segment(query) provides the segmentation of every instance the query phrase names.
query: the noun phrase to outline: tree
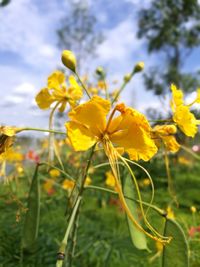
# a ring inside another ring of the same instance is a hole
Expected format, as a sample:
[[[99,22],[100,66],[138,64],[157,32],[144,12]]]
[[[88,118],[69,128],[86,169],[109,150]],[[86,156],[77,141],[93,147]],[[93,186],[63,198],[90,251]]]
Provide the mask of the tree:
[[[138,37],[141,38],[145,37],[147,39],[148,49],[149,53],[162,52],[158,54],[162,60],[160,66],[153,66],[149,72],[144,77],[146,86],[148,90],[153,90],[156,95],[164,95],[169,87],[169,84],[173,82],[187,92],[191,91],[200,84],[199,79],[200,72],[195,73],[193,72],[187,73],[183,71],[183,67],[189,54],[193,51],[193,49],[198,47],[200,43],[200,6],[197,0],[153,0],[149,8],[142,9],[139,13],[139,20],[138,24],[139,28],[138,33]],[[161,66],[163,61],[166,62],[165,66]]]
[[[75,2],[71,1],[70,9],[66,17],[62,21],[61,28],[57,31],[59,39],[59,45],[62,49],[66,49],[71,50],[75,53],[78,60],[79,66],[83,64],[83,62],[87,62],[90,57],[95,55],[96,46],[103,41],[103,36],[101,32],[96,29],[96,19],[94,15],[92,15],[87,0],[82,1],[80,0]]]
[[[0,0],[0,7],[3,7],[7,5],[12,1],[10,0]]]

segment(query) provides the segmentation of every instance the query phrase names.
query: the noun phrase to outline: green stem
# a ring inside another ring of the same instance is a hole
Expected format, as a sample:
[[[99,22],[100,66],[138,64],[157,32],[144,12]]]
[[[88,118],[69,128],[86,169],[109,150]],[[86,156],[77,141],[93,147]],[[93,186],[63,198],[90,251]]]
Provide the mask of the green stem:
[[[62,241],[58,254],[58,256],[60,255],[64,255],[67,244],[68,238],[76,216],[78,210],[81,202],[82,196],[79,196],[76,202],[70,217],[68,225],[66,230],[65,235]],[[58,259],[56,265],[56,267],[62,267],[64,259]]]
[[[104,77],[103,80],[105,90],[106,98],[108,101],[109,99],[108,89],[106,83],[105,78]]]
[[[114,102],[116,102],[119,96],[124,89],[128,82],[126,81],[124,81],[118,92],[114,98],[111,103],[113,106]]]
[[[54,133],[49,133],[49,141],[48,162],[51,162],[49,163],[53,162],[54,158]],[[60,103],[60,102],[61,101],[57,102],[55,106],[53,108],[50,114],[49,119],[49,130],[52,130],[53,126],[53,117],[56,110]]]
[[[181,147],[182,149],[190,154],[195,158],[199,160],[200,160],[200,156],[196,155],[196,153],[195,153],[189,148],[183,145],[181,145]]]
[[[77,72],[74,72],[78,80],[82,87],[85,91],[87,95],[89,98],[90,100],[91,98],[91,97],[86,87],[81,80]]]
[[[21,131],[31,131],[46,132],[50,133],[59,134],[66,135],[66,132],[63,132],[55,130],[44,129],[31,127],[24,127],[26,128],[22,128]]]
[[[68,178],[73,181],[74,181],[76,180],[63,170],[53,165],[46,162],[42,162],[38,164],[41,165],[46,165],[52,168],[57,170],[63,174]]]
[[[68,227],[67,228],[66,233],[62,242],[61,245],[58,255],[58,256],[62,256],[62,259],[59,259],[58,258],[56,267],[61,267],[63,266],[64,254],[65,250],[66,250],[68,238],[75,220],[76,216],[78,216],[79,208],[80,205],[79,205],[82,198],[82,193],[83,195],[85,181],[87,177],[89,168],[91,163],[92,157],[93,156],[96,144],[91,148],[91,150],[87,161],[87,165],[86,167],[81,181],[80,188],[77,194],[76,193],[77,186],[79,186],[77,180],[70,196],[70,200],[73,201],[72,206],[72,210],[70,215],[67,221],[69,221]],[[73,233],[74,234],[76,233],[74,232],[73,232],[72,235],[72,239],[74,239]],[[75,197],[74,195],[75,193]],[[75,198],[75,202],[74,200]]]
[[[109,189],[102,187],[95,186],[91,185],[87,185],[89,186],[85,186],[85,189],[90,189],[99,190],[104,192],[111,193],[117,195],[119,194],[117,192],[110,189]],[[156,206],[143,201],[142,200],[142,205],[143,204],[146,206],[150,207],[160,214],[162,216],[166,216],[166,212],[163,210],[157,207]],[[140,203],[141,201],[133,198],[127,197],[129,196],[123,196],[127,199],[131,200],[135,202]]]

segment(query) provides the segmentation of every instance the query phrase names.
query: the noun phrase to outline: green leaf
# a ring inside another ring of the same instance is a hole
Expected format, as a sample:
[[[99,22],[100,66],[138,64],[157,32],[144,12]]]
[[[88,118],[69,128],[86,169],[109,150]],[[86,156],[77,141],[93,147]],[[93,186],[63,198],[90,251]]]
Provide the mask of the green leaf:
[[[165,246],[164,246],[163,250],[162,267],[189,267],[188,244],[186,240],[185,235],[180,225],[175,221],[171,219],[167,218],[165,223],[164,236],[170,236],[173,238],[170,243]]]
[[[28,210],[25,217],[23,232],[22,241],[22,248],[29,252],[33,252],[35,247],[37,237],[38,237],[39,218],[40,216],[40,187],[38,175],[38,168],[39,166],[37,164],[33,177],[30,189],[28,200]]]
[[[145,234],[138,230],[138,229],[132,222],[127,215],[127,220],[131,238],[134,246],[139,249],[142,250],[148,250],[146,238]],[[134,185],[132,179],[130,175],[127,175],[124,182],[123,187],[124,196],[131,198],[135,198],[135,194]],[[137,210],[137,205],[133,200],[129,199],[126,198],[126,202],[131,212],[135,219],[139,222],[139,220]]]

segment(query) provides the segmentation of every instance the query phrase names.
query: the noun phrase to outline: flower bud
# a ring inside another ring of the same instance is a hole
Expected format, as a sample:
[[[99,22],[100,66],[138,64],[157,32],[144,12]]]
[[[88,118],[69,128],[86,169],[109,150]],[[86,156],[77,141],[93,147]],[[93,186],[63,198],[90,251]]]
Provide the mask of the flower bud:
[[[141,72],[144,68],[144,62],[139,62],[135,65],[134,69],[134,73]]]
[[[73,52],[69,50],[65,50],[62,52],[62,56],[61,59],[63,64],[69,69],[74,72],[76,71],[76,58]]]
[[[96,70],[96,74],[102,78],[105,78],[105,74],[106,75],[104,70],[103,67],[99,66]]]
[[[131,79],[132,77],[132,75],[130,74],[126,74],[124,77],[124,82],[128,83]]]

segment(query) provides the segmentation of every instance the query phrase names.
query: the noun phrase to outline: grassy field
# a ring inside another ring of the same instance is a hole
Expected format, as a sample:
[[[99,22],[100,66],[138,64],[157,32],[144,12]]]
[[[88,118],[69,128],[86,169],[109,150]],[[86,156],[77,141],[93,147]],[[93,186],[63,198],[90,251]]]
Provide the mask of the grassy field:
[[[41,187],[41,211],[38,241],[32,254],[26,254],[22,265],[21,258],[21,242],[24,220],[26,212],[27,198],[31,180],[34,170],[34,164],[29,165],[25,170],[24,174],[14,180],[8,185],[1,184],[0,193],[0,207],[1,211],[0,230],[0,266],[10,267],[19,266],[30,267],[34,266],[41,267],[55,267],[57,250],[65,232],[67,216],[65,215],[68,205],[67,192],[57,185],[53,193],[49,194],[45,191],[43,186],[45,177],[45,173],[43,169],[39,175]],[[77,233],[74,240],[69,240],[69,246],[76,244],[74,251],[73,262],[72,266],[89,267],[111,267],[115,266],[132,267],[140,267],[149,266],[156,267],[160,266],[161,258],[161,253],[154,242],[148,239],[148,245],[149,251],[139,250],[134,247],[130,237],[125,214],[120,205],[117,196],[107,193],[91,189],[85,191],[81,210],[76,229]],[[156,159],[150,164],[146,164],[146,168],[151,174],[153,178],[156,191],[154,203],[159,207],[165,210],[170,208],[170,212],[180,224],[182,226],[189,244],[190,252],[190,267],[196,267],[200,266],[200,234],[198,231],[191,235],[191,228],[200,226],[200,217],[199,210],[200,206],[199,189],[199,174],[200,168],[198,162],[194,163],[190,166],[173,164],[175,159],[171,158],[171,170],[174,186],[179,204],[178,208],[174,202],[167,189],[167,182],[164,165],[161,159]],[[105,172],[110,168],[104,167],[96,170],[91,176],[92,180],[92,184],[103,185],[105,180]],[[164,220],[153,211],[150,211],[148,216],[150,221],[158,230],[162,232]],[[138,169],[134,169],[139,182],[141,185],[141,191],[144,199],[148,199],[150,190],[149,186],[142,185],[143,175]],[[190,206],[194,206],[198,209],[196,213],[191,213]],[[61,175],[58,180],[58,185],[65,178]],[[71,168],[71,173],[77,169]],[[69,252],[66,257],[72,257]]]

